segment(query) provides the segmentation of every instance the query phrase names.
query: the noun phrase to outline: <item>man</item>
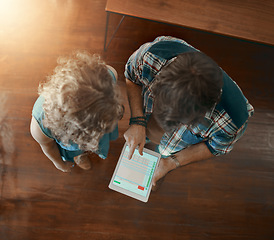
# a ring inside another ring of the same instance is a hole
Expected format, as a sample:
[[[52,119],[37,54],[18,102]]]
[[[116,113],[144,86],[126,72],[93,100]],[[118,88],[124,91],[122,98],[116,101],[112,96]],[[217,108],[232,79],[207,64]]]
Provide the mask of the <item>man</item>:
[[[253,114],[254,110],[234,81],[210,58],[182,40],[176,38],[163,36],[156,38],[153,42],[142,45],[138,50],[133,53],[126,64],[125,73],[129,103],[131,111],[130,126],[124,135],[126,141],[130,148],[129,158],[131,158],[135,148],[138,147],[141,155],[147,139],[156,144],[162,157],[152,181],[154,188],[158,180],[163,178],[168,172],[178,167],[220,155],[229,153],[245,131],[248,119]]]

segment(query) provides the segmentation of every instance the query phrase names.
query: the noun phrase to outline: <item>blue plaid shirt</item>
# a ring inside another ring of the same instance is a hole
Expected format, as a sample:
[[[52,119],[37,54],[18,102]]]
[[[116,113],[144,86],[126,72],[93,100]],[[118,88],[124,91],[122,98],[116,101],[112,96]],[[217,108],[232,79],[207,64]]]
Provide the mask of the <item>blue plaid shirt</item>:
[[[204,142],[212,153],[216,155],[226,154],[232,150],[234,145],[242,136],[247,126],[248,118],[253,115],[254,110],[235,82],[222,70],[224,85],[222,91],[222,96],[220,102],[216,105],[212,111],[208,112],[205,116],[205,123],[192,127],[184,125],[169,133],[165,133],[162,138],[159,147],[160,154],[164,157],[169,156],[186,148],[191,145]],[[192,51],[199,51],[184,41],[173,37],[162,36],[157,38],[152,42],[147,43],[142,46],[130,56],[125,68],[125,77],[136,84],[142,86],[143,106],[144,115],[149,118],[153,111],[153,105],[154,99],[151,87],[156,76],[165,65],[171,62],[181,53]]]

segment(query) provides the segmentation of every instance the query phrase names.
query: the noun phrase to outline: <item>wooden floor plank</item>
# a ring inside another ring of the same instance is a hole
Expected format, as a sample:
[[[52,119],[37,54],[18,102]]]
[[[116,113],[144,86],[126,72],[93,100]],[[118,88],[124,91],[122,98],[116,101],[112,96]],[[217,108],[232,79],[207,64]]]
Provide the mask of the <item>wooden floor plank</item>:
[[[32,0],[27,0],[21,11],[28,11],[28,15],[20,21],[0,21],[0,93],[7,96],[5,107],[7,111],[6,121],[11,126],[14,136],[15,153],[0,160],[0,240],[95,239],[166,239],[259,240],[268,240],[274,237],[273,225],[274,217],[274,120],[274,73],[272,66],[274,51],[272,47],[206,33],[199,31],[135,19],[126,18],[109,46],[108,51],[103,52],[104,35],[106,16],[104,9],[106,1],[69,1],[51,0],[39,2]],[[250,120],[246,133],[229,155],[220,157],[183,167],[167,175],[160,189],[152,193],[149,200],[146,204],[110,190],[108,185],[124,142],[123,135],[127,128],[130,115],[126,94],[123,73],[126,59],[142,44],[160,35],[170,35],[184,39],[216,60],[220,66],[232,76],[255,108],[255,114]],[[55,68],[57,56],[69,53],[76,49],[86,49],[93,53],[100,53],[105,61],[117,69],[119,77],[119,84],[126,109],[125,116],[119,123],[119,138],[112,142],[108,158],[103,160],[96,156],[92,157],[92,170],[84,171],[75,166],[69,174],[59,172],[43,154],[40,148],[30,135],[29,128],[32,108],[37,96],[37,85]],[[120,16],[111,16],[109,29],[110,34],[115,28]]]

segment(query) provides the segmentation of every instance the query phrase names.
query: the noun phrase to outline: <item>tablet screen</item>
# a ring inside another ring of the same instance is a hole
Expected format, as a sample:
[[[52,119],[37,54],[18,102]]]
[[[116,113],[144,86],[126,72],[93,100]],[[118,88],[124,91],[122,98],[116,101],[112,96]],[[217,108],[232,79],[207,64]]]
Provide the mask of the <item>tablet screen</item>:
[[[112,179],[111,184],[126,190],[143,197],[144,199],[148,197],[151,187],[150,187],[153,175],[157,165],[160,155],[156,153],[146,149],[145,148],[141,156],[136,148],[131,159],[128,159],[129,152],[129,148],[126,144],[121,155],[113,176]]]

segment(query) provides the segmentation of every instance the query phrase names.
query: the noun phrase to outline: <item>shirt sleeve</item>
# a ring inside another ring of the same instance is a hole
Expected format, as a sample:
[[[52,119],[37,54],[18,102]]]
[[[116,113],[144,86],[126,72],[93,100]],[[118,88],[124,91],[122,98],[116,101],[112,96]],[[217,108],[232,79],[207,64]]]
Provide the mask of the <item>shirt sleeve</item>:
[[[54,138],[51,133],[51,132],[48,128],[44,127],[43,122],[44,116],[44,112],[43,108],[44,98],[40,95],[36,101],[33,107],[32,114],[32,115],[35,119],[39,125],[40,128],[43,133],[48,137],[52,139],[54,139]]]
[[[138,85],[142,85],[142,79],[143,65],[143,60],[145,52],[146,52],[150,45],[150,43],[145,43],[147,44],[144,44],[130,56],[126,64],[124,74],[127,79],[133,82]]]
[[[205,143],[211,152],[212,154],[217,156],[219,155],[223,155],[228,153],[233,149],[234,145],[243,135],[245,131],[247,126],[247,121],[234,135],[230,135],[223,130],[213,133]]]

